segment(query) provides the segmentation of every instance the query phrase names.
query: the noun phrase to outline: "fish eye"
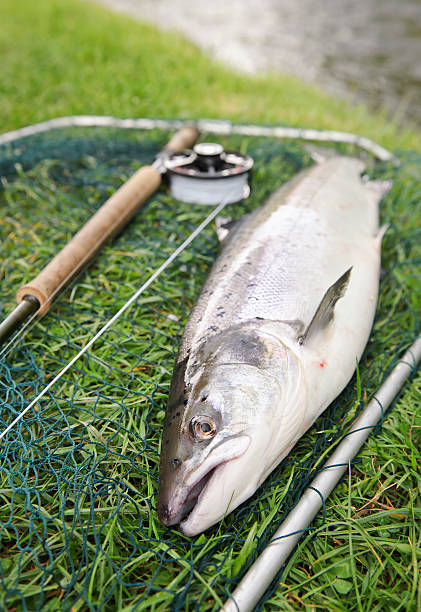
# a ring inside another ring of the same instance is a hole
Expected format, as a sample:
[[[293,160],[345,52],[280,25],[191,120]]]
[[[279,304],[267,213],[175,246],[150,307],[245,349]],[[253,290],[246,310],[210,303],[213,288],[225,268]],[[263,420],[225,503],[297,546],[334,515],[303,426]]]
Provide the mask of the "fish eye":
[[[212,417],[204,415],[198,415],[193,417],[190,421],[189,426],[189,431],[191,435],[194,439],[202,440],[206,440],[210,439],[215,435],[216,431],[216,426],[215,422]]]

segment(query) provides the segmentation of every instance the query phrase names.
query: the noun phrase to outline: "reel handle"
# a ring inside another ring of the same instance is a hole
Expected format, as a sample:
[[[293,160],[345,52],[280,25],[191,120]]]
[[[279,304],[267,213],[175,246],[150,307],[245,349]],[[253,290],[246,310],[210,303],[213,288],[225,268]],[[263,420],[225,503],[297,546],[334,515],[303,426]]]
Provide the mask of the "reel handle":
[[[162,180],[162,175],[158,170],[150,166],[144,166],[134,173],[131,178],[118,189],[85,224],[62,250],[58,253],[36,277],[17,291],[16,299],[19,304],[27,296],[33,296],[39,301],[40,307],[38,313],[45,314],[48,310],[53,298],[80,269],[89,262],[111,237],[120,231],[129,221],[144,202],[156,191]],[[199,131],[194,126],[186,126],[174,134],[164,149],[179,152],[194,145],[199,135]]]

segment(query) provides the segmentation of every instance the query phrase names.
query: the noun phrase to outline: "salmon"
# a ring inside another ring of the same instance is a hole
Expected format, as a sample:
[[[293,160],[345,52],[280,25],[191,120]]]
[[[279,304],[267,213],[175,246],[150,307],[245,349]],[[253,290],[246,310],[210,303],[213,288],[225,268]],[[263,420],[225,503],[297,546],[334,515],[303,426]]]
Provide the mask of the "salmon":
[[[267,202],[232,227],[221,226],[222,248],[187,322],[179,349],[170,389],[161,448],[158,517],[166,525],[179,525],[184,534],[194,537],[216,523],[250,497],[269,474],[291,450],[297,441],[349,382],[369,337],[377,303],[380,269],[380,246],[384,228],[379,229],[378,203],[391,184],[362,180],[363,162],[356,158],[336,156],[300,173],[272,195]]]

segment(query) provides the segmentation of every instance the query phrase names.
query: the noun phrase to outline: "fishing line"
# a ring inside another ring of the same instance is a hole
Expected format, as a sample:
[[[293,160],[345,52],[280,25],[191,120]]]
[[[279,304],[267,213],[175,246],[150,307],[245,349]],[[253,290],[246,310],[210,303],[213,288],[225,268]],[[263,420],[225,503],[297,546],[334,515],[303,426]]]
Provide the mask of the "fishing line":
[[[219,213],[225,207],[229,200],[228,195],[206,218],[190,235],[167,259],[129,299],[125,303],[88,342],[63,368],[50,382],[0,434],[0,441],[23,417],[48,391],[73,365],[104,333],[156,279],[176,258],[204,229]]]
[[[38,312],[38,311],[32,314],[26,322],[21,326],[17,332],[0,351],[0,359],[7,356],[10,351],[18,341],[21,336],[23,336],[25,331],[35,319],[39,319]]]

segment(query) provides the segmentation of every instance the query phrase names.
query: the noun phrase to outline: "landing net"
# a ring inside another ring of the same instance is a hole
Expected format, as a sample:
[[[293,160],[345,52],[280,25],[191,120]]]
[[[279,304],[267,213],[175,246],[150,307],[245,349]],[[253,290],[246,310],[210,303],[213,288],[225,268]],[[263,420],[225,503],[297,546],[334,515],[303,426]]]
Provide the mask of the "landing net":
[[[360,365],[361,391],[355,378],[251,499],[204,535],[191,539],[160,524],[155,513],[160,443],[167,395],[177,347],[188,315],[219,249],[213,227],[208,227],[106,333],[6,436],[0,446],[0,608],[6,610],[217,610],[316,473],[312,469],[341,436],[357,412],[420,332],[420,257],[421,231],[416,221],[421,185],[419,174],[421,155],[400,152],[401,167],[368,159],[370,177],[394,180],[394,187],[381,204],[381,218],[390,224],[383,243],[381,290],[373,332]],[[141,165],[149,163],[170,137],[164,130],[136,131],[108,128],[67,128],[32,136],[0,146],[1,318],[13,310],[15,290],[35,276],[104,201]],[[205,218],[210,210],[174,201],[162,187],[130,224],[58,298],[46,316],[31,327],[11,352],[0,359],[1,432],[11,421]],[[251,198],[243,204],[227,207],[225,214],[236,218],[259,205],[280,185],[312,162],[301,142],[228,134],[217,139],[223,146],[252,156],[255,161]],[[357,153],[343,144],[340,153]],[[202,141],[215,140],[215,136],[202,134]]]

